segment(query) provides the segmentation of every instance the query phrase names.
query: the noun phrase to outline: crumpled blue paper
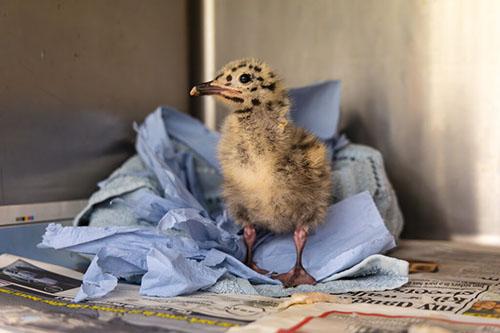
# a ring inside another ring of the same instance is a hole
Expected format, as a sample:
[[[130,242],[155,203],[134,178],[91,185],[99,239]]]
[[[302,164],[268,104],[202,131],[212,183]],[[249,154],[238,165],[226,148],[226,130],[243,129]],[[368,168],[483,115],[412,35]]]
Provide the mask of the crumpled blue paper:
[[[141,282],[141,295],[156,296],[175,296],[209,288],[226,274],[248,280],[254,284],[281,285],[279,281],[253,271],[241,262],[244,252],[240,251],[244,246],[240,236],[227,234],[205,219],[201,218],[192,209],[174,209],[168,212],[156,227],[66,227],[50,223],[39,247],[63,249],[75,252],[95,255],[84,277],[82,286],[75,301],[101,297],[115,288],[118,278]],[[371,255],[383,252],[395,246],[394,239],[385,226],[369,194],[365,192],[344,200],[330,207],[326,222],[310,235],[304,250],[303,265],[320,283],[343,277],[334,275],[355,265]],[[259,242],[255,255],[255,261],[261,267],[278,273],[287,271],[293,266],[295,259],[295,249],[290,235],[267,235]],[[224,233],[227,238],[221,237]]]
[[[104,182],[118,185],[109,187],[117,194],[110,204],[127,206],[143,224],[132,227],[109,226],[105,227],[64,227],[54,224],[48,226],[40,247],[66,250],[94,256],[83,280],[82,286],[75,300],[80,301],[104,296],[115,288],[119,279],[141,284],[141,295],[168,297],[191,293],[198,290],[209,290],[217,292],[229,292],[224,281],[248,281],[270,294],[282,293],[281,282],[253,271],[241,262],[246,250],[239,229],[222,209],[206,209],[206,193],[217,189],[211,184],[203,186],[197,179],[196,167],[211,170],[196,163],[192,154],[175,144],[164,124],[173,122],[181,126],[169,126],[179,140],[215,169],[219,168],[215,155],[215,148],[218,138],[200,124],[187,119],[186,115],[167,109],[160,108],[146,118],[141,126],[136,127],[138,133],[136,146],[139,157],[146,170],[139,175],[114,174]],[[346,277],[341,271],[355,272],[363,271],[364,260],[371,255],[382,253],[395,246],[395,239],[387,229],[369,193],[364,192],[345,199],[329,208],[326,222],[309,236],[304,252],[303,264],[313,277],[322,282],[310,288],[333,288],[330,280]],[[291,235],[274,235],[268,234],[259,238],[254,257],[258,265],[278,273],[288,271],[295,262],[295,250]],[[405,280],[405,262],[381,256],[377,261],[367,261],[383,270],[385,278],[393,275],[398,277],[376,285],[377,289],[393,288]],[[141,177],[154,178],[157,185],[138,188],[134,184],[125,196],[120,184]],[[366,282],[367,289],[373,290],[374,286]],[[213,177],[221,177],[217,170]],[[254,293],[247,287],[244,292]],[[369,270],[376,275],[377,270]]]
[[[147,255],[147,266],[148,270],[143,277],[140,290],[141,294],[149,296],[170,296],[173,294],[188,294],[212,285],[227,271],[225,268],[215,269],[195,260],[188,260],[181,253],[171,249],[163,252],[153,248]]]

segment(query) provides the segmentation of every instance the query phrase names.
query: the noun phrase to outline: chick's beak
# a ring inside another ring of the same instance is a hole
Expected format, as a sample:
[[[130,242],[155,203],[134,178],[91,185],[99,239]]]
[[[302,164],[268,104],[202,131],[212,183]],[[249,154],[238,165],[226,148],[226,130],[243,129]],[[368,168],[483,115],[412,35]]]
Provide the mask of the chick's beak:
[[[212,95],[217,94],[221,95],[223,92],[228,93],[240,93],[240,92],[234,89],[228,87],[220,86],[216,84],[212,81],[207,82],[196,85],[191,89],[190,94],[192,96]]]

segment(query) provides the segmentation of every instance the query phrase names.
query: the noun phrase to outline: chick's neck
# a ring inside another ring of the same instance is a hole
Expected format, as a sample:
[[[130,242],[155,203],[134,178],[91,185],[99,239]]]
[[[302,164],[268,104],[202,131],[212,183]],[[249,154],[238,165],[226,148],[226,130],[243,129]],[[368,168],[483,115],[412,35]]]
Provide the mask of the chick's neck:
[[[237,121],[239,135],[243,135],[248,139],[248,143],[259,149],[264,148],[272,151],[279,147],[286,145],[291,127],[288,120],[288,114],[290,107],[290,101],[285,91],[279,98],[264,100],[258,105],[253,105],[251,111],[239,112],[236,109],[233,115]]]

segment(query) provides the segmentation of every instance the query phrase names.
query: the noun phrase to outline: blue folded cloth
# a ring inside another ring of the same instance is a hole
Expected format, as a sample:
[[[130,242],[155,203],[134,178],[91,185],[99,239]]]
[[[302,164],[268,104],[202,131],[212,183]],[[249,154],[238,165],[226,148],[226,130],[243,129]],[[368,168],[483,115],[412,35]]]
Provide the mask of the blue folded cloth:
[[[99,184],[100,190],[90,198],[88,206],[75,220],[77,225],[91,225],[87,227],[63,227],[53,224],[48,227],[40,246],[94,255],[85,277],[76,301],[100,297],[113,290],[119,279],[141,284],[140,294],[151,296],[174,296],[201,290],[258,294],[277,296],[289,294],[296,289],[284,289],[280,282],[255,272],[240,262],[245,252],[239,229],[228,216],[219,198],[221,176],[215,152],[219,134],[207,130],[198,120],[168,108],[160,108],[148,116],[142,126],[135,126],[138,133],[136,145],[138,156],[133,157],[107,179]],[[320,283],[315,286],[301,287],[334,292],[353,290],[378,290],[398,287],[407,281],[407,262],[382,256],[370,257],[394,247],[402,224],[394,195],[384,173],[381,158],[368,149],[349,144],[345,139],[333,137],[326,141],[333,156],[343,168],[334,170],[334,183],[342,184],[333,191],[337,203],[330,207],[327,222],[309,237],[304,253],[304,265]],[[290,235],[279,236],[267,234],[260,237],[255,256],[257,264],[277,272],[287,271],[294,263],[295,251]],[[347,164],[354,170],[366,171],[368,167],[374,180],[352,182],[345,172]],[[341,277],[365,276],[347,284],[345,280],[335,281]],[[392,207],[393,214],[384,214],[386,207]],[[384,207],[381,218],[380,207]]]

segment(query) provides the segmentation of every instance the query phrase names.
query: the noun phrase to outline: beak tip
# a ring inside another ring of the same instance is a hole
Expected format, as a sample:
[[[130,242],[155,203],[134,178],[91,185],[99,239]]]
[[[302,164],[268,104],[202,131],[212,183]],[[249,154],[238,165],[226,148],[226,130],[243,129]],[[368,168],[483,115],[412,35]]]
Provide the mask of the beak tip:
[[[199,92],[196,86],[194,86],[191,90],[189,94],[191,95],[189,96],[199,96]]]

